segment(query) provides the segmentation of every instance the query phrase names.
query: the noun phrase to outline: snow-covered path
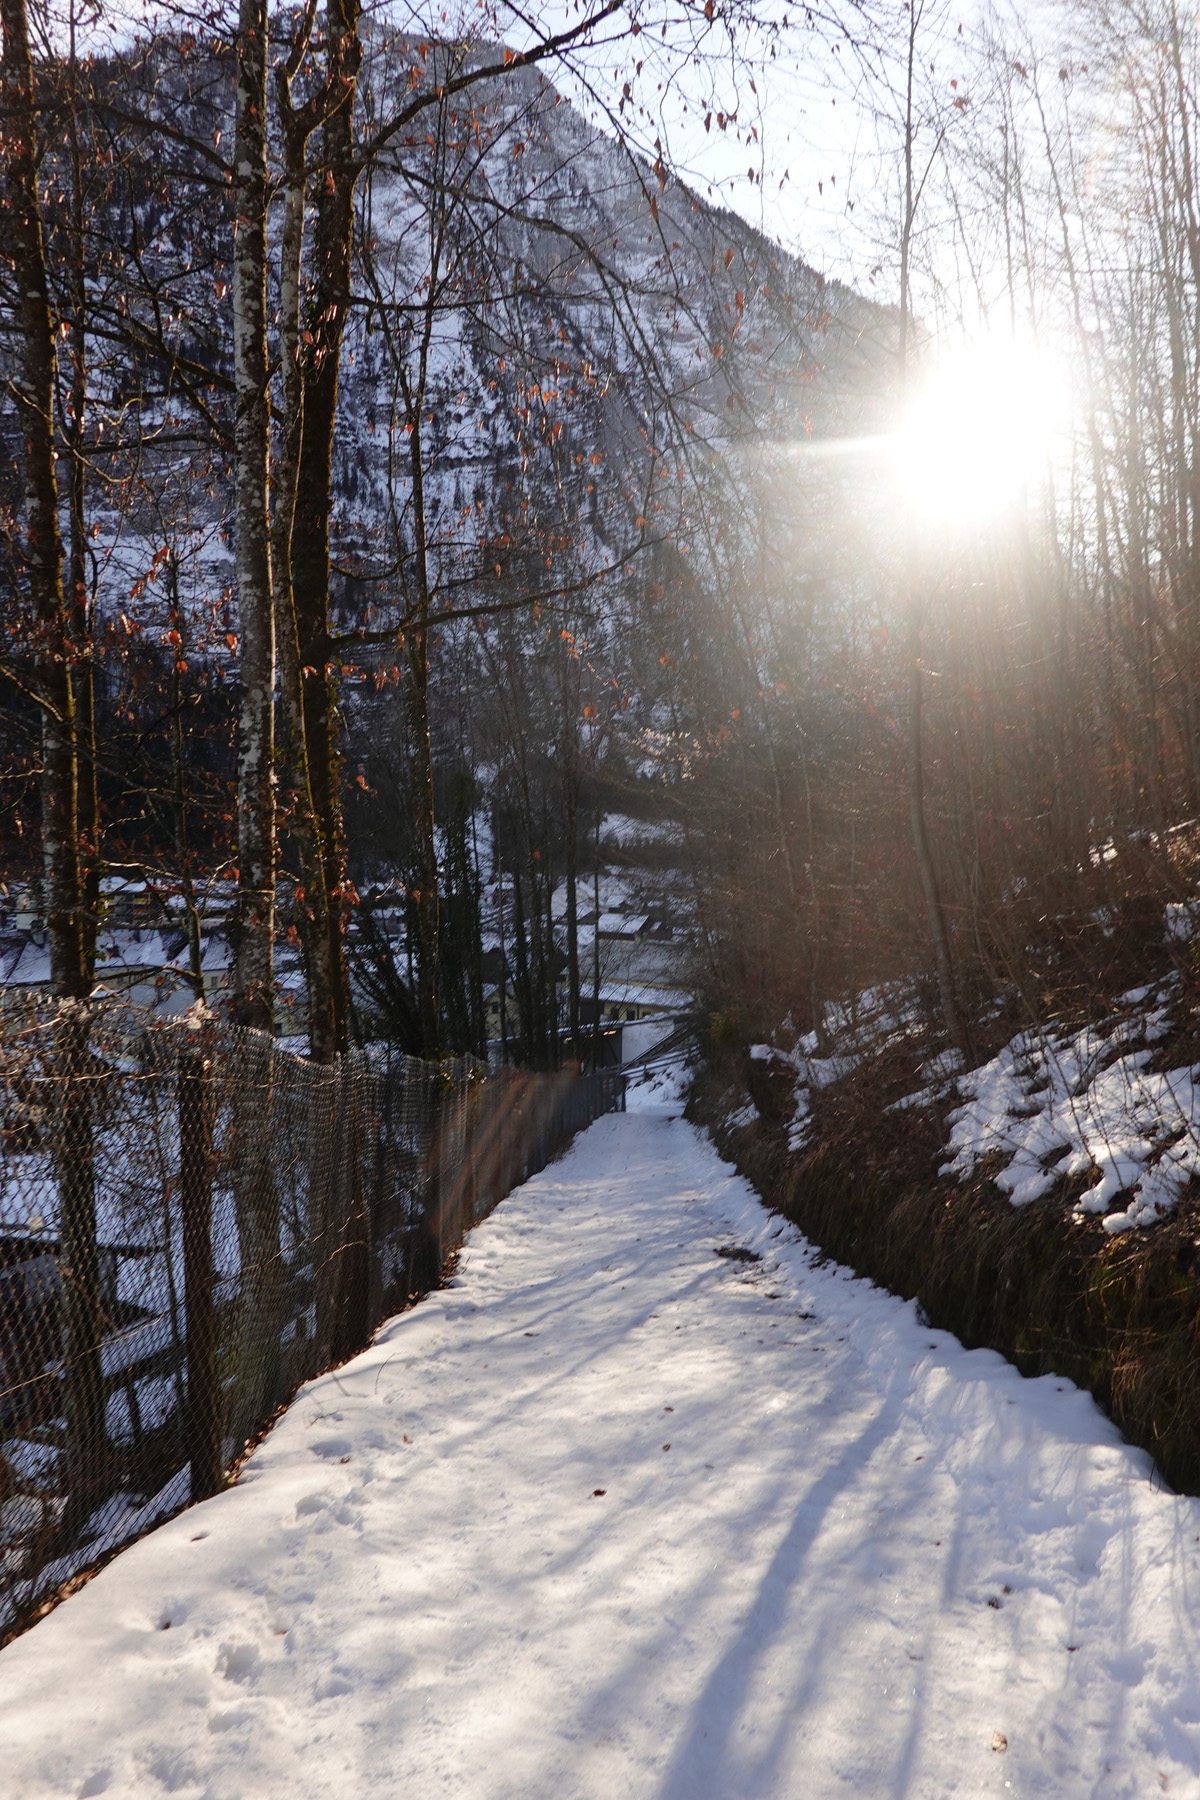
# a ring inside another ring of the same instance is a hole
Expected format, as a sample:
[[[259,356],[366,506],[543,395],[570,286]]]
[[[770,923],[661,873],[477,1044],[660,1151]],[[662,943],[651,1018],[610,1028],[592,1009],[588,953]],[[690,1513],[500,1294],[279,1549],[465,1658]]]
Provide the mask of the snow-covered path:
[[[6,1800],[61,1796],[391,1800],[825,1800],[825,1796],[1197,1796],[1200,1786],[1200,1502],[1167,1496],[1084,1395],[1053,1379],[1025,1383],[1002,1360],[919,1325],[913,1309],[814,1259],[683,1120],[650,1110],[602,1120],[473,1235],[455,1283],[385,1328],[367,1354],[306,1388],[233,1490],[184,1514],[133,1548],[0,1658],[0,1795]],[[760,1251],[760,1263],[715,1255],[732,1244]]]

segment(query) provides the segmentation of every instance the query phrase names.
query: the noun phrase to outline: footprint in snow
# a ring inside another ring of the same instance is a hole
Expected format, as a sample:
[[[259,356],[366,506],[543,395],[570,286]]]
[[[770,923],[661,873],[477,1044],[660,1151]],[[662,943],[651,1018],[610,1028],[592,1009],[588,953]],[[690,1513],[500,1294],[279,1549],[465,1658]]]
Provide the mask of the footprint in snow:
[[[339,1437],[326,1439],[309,1445],[312,1453],[327,1460],[336,1461],[349,1457],[352,1450],[352,1445],[349,1439]]]
[[[255,1681],[260,1670],[262,1658],[257,1646],[249,1643],[227,1644],[222,1645],[216,1664],[217,1672],[227,1680],[239,1683]]]

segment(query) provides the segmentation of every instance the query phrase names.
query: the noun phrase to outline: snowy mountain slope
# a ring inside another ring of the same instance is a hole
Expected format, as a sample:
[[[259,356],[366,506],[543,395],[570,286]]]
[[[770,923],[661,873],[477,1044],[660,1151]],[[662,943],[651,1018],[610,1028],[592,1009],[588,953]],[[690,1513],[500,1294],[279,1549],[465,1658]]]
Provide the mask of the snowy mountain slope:
[[[451,280],[434,323],[424,419],[426,504],[437,572],[456,583],[528,577],[528,566],[595,570],[630,547],[656,455],[691,459],[688,482],[748,431],[778,437],[863,427],[878,393],[888,315],[832,283],[592,129],[541,74],[525,69],[470,94],[470,105],[391,144],[359,186],[354,308],[347,327],[336,441],[336,595],[344,622],[403,606],[404,560],[412,554],[411,479],[395,371],[402,321],[426,293],[431,182],[449,179]],[[165,628],[165,546],[175,552],[181,588],[195,614],[195,649],[222,666],[231,663],[229,442],[230,216],[215,170],[187,147],[228,144],[232,127],[228,54],[200,40],[185,55],[163,40],[95,72],[101,120],[112,105],[140,106],[166,119],[174,137],[132,136],[120,178],[92,177],[89,288],[96,311],[88,354],[97,467],[118,480],[95,483],[90,505],[100,611],[155,632]],[[369,35],[360,98],[364,134],[399,92],[427,74],[424,44]],[[66,178],[51,144],[47,159],[52,257],[58,250]],[[660,486],[658,503],[680,523],[688,483]]]

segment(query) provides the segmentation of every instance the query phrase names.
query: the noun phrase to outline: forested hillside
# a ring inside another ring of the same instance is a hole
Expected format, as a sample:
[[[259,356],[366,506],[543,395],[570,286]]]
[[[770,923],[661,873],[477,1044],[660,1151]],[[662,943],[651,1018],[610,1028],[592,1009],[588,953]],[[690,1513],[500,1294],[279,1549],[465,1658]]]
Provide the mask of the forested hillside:
[[[610,18],[604,10],[516,52],[479,20],[428,34],[335,8],[149,30],[86,52],[49,27],[29,61],[29,130],[10,132],[6,430],[14,450],[40,418],[64,569],[61,596],[34,593],[33,458],[13,454],[8,493],[5,866],[22,918],[43,917],[57,987],[89,991],[101,884],[140,880],[187,942],[173,957],[199,992],[209,926],[228,925],[232,1000],[248,1021],[269,1021],[276,962],[305,1002],[314,1050],[330,1056],[356,1032],[350,942],[413,1048],[482,1045],[484,990],[524,961],[522,1043],[554,1058],[560,1028],[577,1044],[604,818],[620,813],[670,822],[677,912],[693,918],[702,1001],[742,1040],[789,1017],[802,1035],[881,982],[911,982],[931,1031],[969,1059],[1005,1024],[1081,1005],[1106,963],[1133,964],[1191,890],[1189,821],[1196,810],[1196,334],[1189,34],[1122,15],[1112,48],[1077,20],[1079,57],[1052,70],[998,31],[976,33],[949,83],[921,74],[924,17],[876,45],[909,80],[895,150],[900,305],[888,310],[824,278],[673,175],[655,128],[649,31],[628,19],[603,132],[565,101],[555,73],[594,83],[571,59]],[[681,23],[706,133],[757,140],[733,39],[751,14],[707,10]],[[982,386],[967,370],[929,385],[945,314],[1008,326],[1013,360]],[[1130,129],[1099,186],[1072,146],[1104,144],[1103,90]],[[39,330],[17,297],[35,263],[46,279]],[[1052,389],[1062,404],[1049,437],[1037,416]],[[61,669],[71,666],[70,717],[59,730]]]
[[[253,572],[254,536],[238,512],[269,441],[247,453],[235,294],[246,216],[227,158],[237,134],[233,48],[216,28],[140,37],[118,52],[36,64],[39,199],[54,342],[59,502],[66,553],[65,627],[76,671],[80,913],[120,881],[143,883],[186,941],[169,957],[199,985],[208,932],[229,923],[246,1014],[269,853],[245,772],[267,665],[250,595],[268,563],[273,587],[279,825],[276,938],[283,972],[298,942],[321,1055],[354,1030],[346,942],[410,1048],[482,1046],[484,973],[494,980],[504,904],[551,991],[523,1002],[520,1042],[554,1045],[547,1008],[579,1035],[581,883],[593,887],[608,812],[689,821],[688,784],[729,732],[728,673],[758,656],[746,611],[765,557],[787,566],[826,500],[815,471],[796,481],[798,503],[763,536],[748,493],[801,442],[877,426],[890,379],[893,322],[581,119],[544,73],[478,33],[453,42],[357,26],[352,121],[336,105],[337,23],[307,12],[272,17],[264,220],[264,348],[271,387],[271,514]],[[9,784],[4,861],[23,919],[56,911],[39,893],[39,682],[20,569],[19,456],[12,456],[8,501],[13,562],[4,717]],[[353,176],[335,195],[332,136],[350,123]],[[16,306],[6,313],[10,367],[19,370],[23,343]],[[86,989],[92,925],[72,956],[75,985]],[[675,884],[689,910],[695,848]],[[10,398],[7,430],[15,453],[21,424]],[[228,878],[242,896],[226,922]]]

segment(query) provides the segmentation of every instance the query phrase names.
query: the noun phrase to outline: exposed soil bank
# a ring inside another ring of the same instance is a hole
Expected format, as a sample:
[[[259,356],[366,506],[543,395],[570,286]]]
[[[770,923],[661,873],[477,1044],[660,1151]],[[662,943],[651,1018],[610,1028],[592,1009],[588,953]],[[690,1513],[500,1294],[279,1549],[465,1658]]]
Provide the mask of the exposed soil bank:
[[[715,1058],[699,1075],[689,1102],[689,1116],[709,1128],[720,1151],[753,1183],[767,1205],[793,1221],[822,1251],[905,1298],[917,1298],[933,1324],[954,1332],[966,1346],[997,1349],[1027,1375],[1062,1374],[1089,1391],[1129,1439],[1152,1453],[1166,1481],[1179,1492],[1200,1493],[1200,1193],[1186,1191],[1173,1214],[1153,1230],[1109,1237],[1095,1219],[1077,1223],[1060,1205],[1035,1203],[1016,1210],[983,1173],[970,1187],[938,1177],[947,1139],[943,1119],[935,1110],[884,1111],[892,1095],[879,1065],[866,1067],[820,1097],[808,1147],[789,1154],[785,1115],[762,1069],[731,1054]],[[732,1123],[749,1091],[760,1115],[750,1124]]]

